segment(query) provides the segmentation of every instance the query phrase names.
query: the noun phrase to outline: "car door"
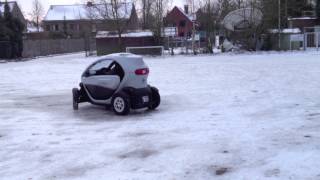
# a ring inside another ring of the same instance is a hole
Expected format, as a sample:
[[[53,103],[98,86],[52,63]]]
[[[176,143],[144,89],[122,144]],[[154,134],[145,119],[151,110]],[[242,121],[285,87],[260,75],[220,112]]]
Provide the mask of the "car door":
[[[106,100],[110,98],[112,96],[119,86],[120,82],[120,77],[117,75],[112,74],[110,66],[112,66],[113,61],[111,60],[101,60],[89,67],[85,73],[82,78],[82,82],[85,88],[88,93],[90,98],[93,98],[93,100]]]

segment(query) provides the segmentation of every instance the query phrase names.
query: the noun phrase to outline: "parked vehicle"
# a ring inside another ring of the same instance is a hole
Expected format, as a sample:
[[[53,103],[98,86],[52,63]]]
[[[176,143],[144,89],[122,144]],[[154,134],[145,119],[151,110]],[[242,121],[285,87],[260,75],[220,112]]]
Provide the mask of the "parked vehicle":
[[[129,114],[131,109],[137,109],[148,108],[152,110],[156,109],[160,104],[160,95],[158,89],[147,84],[147,80],[149,73],[149,69],[141,56],[139,56],[127,53],[119,53],[105,56],[90,65],[83,73],[80,85],[80,89],[76,88],[72,89],[73,97],[73,106],[74,110],[78,110],[79,103],[89,102],[96,105],[111,106],[114,112],[118,115],[125,115]]]

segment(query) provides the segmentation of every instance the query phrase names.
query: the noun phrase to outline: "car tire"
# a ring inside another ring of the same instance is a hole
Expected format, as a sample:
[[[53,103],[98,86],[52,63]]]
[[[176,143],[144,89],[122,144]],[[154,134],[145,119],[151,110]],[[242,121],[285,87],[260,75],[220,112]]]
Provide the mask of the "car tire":
[[[72,90],[73,98],[73,108],[74,110],[78,110],[79,108],[79,103],[80,93],[78,89],[77,88],[73,88]]]
[[[112,99],[112,103],[111,105],[113,110],[115,114],[125,116],[123,115],[128,115],[130,112],[130,100],[129,96],[125,93],[124,92],[120,92],[120,93],[115,94]]]
[[[151,87],[151,93],[152,91],[151,97],[151,101],[148,107],[150,110],[154,110],[159,106],[161,102],[161,98],[159,92],[159,90],[157,88],[153,87]]]

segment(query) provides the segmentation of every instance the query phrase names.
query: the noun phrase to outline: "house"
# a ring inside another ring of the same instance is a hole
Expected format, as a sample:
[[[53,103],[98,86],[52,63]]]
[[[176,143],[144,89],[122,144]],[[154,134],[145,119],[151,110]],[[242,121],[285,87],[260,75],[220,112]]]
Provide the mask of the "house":
[[[164,20],[167,27],[176,27],[178,32],[177,33],[178,36],[181,37],[191,37],[192,35],[193,26],[194,20],[193,16],[189,13],[189,9],[188,6],[185,6],[184,10],[176,6],[166,15],[166,16]]]
[[[310,17],[300,17],[292,18],[288,18],[288,27],[291,28],[298,28],[303,32],[308,31],[307,28],[312,28],[318,26],[320,26],[320,19],[316,17],[312,16]]]
[[[284,28],[286,29],[282,29],[281,28],[280,33],[278,29],[271,29],[267,32],[269,32],[269,40],[271,44],[271,45],[270,49],[277,50],[300,50],[303,45],[303,34],[301,34],[301,30],[298,28]],[[280,38],[280,48],[279,45],[279,36]]]
[[[81,36],[84,34],[91,34],[95,35],[97,31],[112,31],[116,30],[115,20],[111,14],[112,9],[110,4],[95,4],[88,2],[87,4],[65,5],[51,5],[43,21],[43,27],[45,32],[61,33],[62,32],[67,34],[73,37]],[[138,18],[135,7],[134,3],[128,2],[130,3],[122,3],[119,8],[119,15],[121,20],[126,22],[126,30],[134,30],[138,28]]]
[[[317,17],[316,14],[315,10],[316,6],[316,0],[305,0],[305,4],[306,4],[310,7],[308,11],[302,11],[301,16],[297,17],[289,17],[288,20],[288,27],[291,28],[298,28],[303,32],[304,32],[308,31],[308,27],[309,28],[313,29],[315,27],[320,26],[320,18]]]
[[[153,46],[157,45],[156,41],[153,34],[154,33],[149,30],[145,30],[141,31],[129,31],[121,35],[122,48],[120,51],[126,51],[127,46],[128,47],[136,47],[149,46]],[[112,53],[119,52],[119,47],[118,48],[119,39],[118,34],[114,32],[110,31],[99,31],[96,36],[96,41],[97,55],[103,55]],[[153,54],[150,52],[140,52],[142,53]],[[149,48],[147,51],[151,51]]]
[[[25,26],[25,27],[27,26],[27,22],[21,10],[16,1],[11,1],[7,3],[9,4],[7,5],[9,5],[12,16],[20,20]],[[5,9],[5,2],[0,2],[0,14],[2,14],[3,16]]]

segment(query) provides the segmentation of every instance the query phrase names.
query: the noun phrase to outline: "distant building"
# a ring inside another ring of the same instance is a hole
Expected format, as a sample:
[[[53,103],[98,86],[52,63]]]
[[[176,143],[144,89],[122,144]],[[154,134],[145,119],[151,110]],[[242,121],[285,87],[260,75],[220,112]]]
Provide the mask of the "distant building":
[[[298,28],[302,31],[301,32],[309,31],[307,29],[311,28],[312,29],[315,27],[319,27],[320,25],[320,18],[317,17],[316,14],[315,10],[316,6],[316,0],[304,0],[306,4],[307,4],[310,6],[310,10],[308,11],[303,11],[301,16],[299,17],[289,17],[288,20],[288,27],[291,28]]]
[[[8,6],[9,5],[12,16],[20,20],[25,26],[26,28],[27,22],[21,10],[16,1],[10,1],[12,2],[8,2]],[[0,2],[0,14],[2,14],[3,16],[5,9],[5,2]]]
[[[193,26],[194,20],[192,16],[189,12],[189,8],[186,5],[184,11],[176,6],[166,15],[165,20],[165,26],[170,27],[176,27],[178,32],[179,33],[177,33],[179,37],[191,37],[192,35]]]
[[[320,26],[320,19],[315,17],[298,17],[296,18],[288,18],[288,27],[291,28],[298,28],[303,32],[304,32],[306,28],[310,28],[318,26]]]
[[[153,46],[157,45],[152,31],[148,30],[143,30],[145,31],[130,31],[122,34],[122,39],[121,37],[122,45],[122,49],[118,50],[118,36],[119,35],[114,32],[104,31],[100,31],[97,33],[96,40],[97,54],[99,55],[103,55],[117,52],[121,52],[126,51],[127,46],[128,47],[136,47],[149,46]],[[153,50],[148,49],[149,53]]]
[[[112,31],[116,30],[115,21],[113,17],[112,19],[111,5],[106,6],[101,4],[94,4],[90,2],[86,4],[70,5],[51,5],[43,21],[43,28],[45,32],[67,32],[71,36],[81,36],[85,33],[91,33],[95,35],[97,31]],[[135,7],[134,3],[122,3],[119,9],[120,14],[120,18],[127,23],[126,29],[130,30],[134,30],[138,28],[138,18]]]

